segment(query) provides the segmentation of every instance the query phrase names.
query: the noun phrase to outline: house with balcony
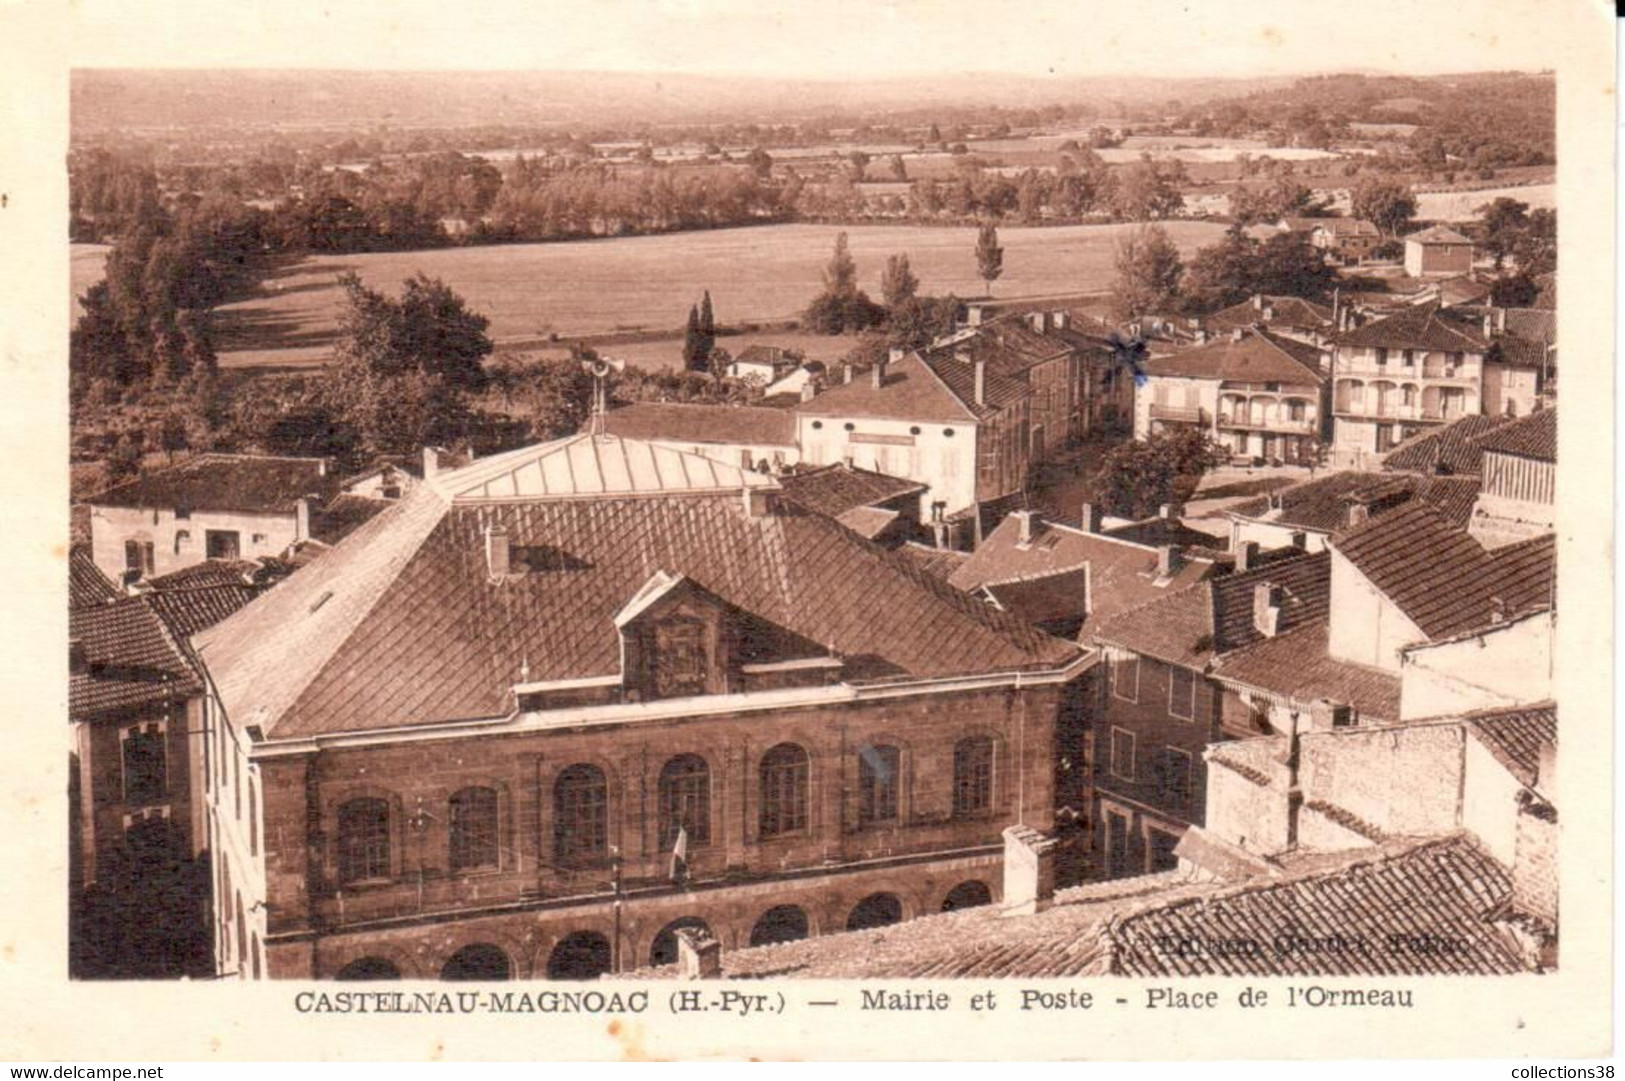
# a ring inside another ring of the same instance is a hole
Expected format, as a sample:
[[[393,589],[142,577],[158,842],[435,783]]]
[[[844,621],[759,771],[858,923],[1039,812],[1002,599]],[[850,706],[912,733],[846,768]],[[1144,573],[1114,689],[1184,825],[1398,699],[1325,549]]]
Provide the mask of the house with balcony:
[[[1431,302],[1407,308],[1344,333],[1334,341],[1332,371],[1333,450],[1340,461],[1357,467],[1369,465],[1403,441],[1430,427],[1482,412],[1485,358],[1492,345],[1484,321]]]
[[[1142,439],[1177,426],[1189,426],[1204,431],[1238,456],[1303,464],[1316,460],[1325,433],[1326,379],[1320,368],[1320,351],[1310,345],[1255,326],[1237,329],[1215,341],[1149,359],[1143,365],[1145,378],[1137,390],[1135,437]]]

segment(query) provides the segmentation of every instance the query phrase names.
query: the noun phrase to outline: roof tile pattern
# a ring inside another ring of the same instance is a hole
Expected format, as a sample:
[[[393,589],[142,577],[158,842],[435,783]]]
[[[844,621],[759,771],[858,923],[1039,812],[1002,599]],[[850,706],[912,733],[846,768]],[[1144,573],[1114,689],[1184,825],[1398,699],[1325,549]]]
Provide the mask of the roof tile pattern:
[[[611,410],[604,417],[605,432],[622,438],[697,444],[720,444],[753,446],[776,445],[791,446],[795,441],[794,417],[780,409],[746,406],[662,403],[635,403]]]
[[[1214,673],[1220,681],[1256,688],[1302,704],[1321,699],[1352,706],[1363,721],[1398,721],[1400,714],[1401,680],[1387,671],[1338,660],[1328,654],[1329,624],[1325,618],[1307,623],[1276,637],[1263,639],[1224,655]]]
[[[812,511],[834,517],[858,507],[873,507],[925,489],[920,482],[840,463],[831,465],[793,471],[779,477],[779,482],[786,498]]]
[[[197,674],[146,597],[132,597],[114,603],[70,610],[70,639],[81,644],[86,662],[86,670],[69,675],[69,715],[75,721],[112,711],[148,707],[182,701],[201,690]]]
[[[1418,434],[1396,445],[1383,460],[1384,470],[1478,476],[1481,471],[1481,456],[1480,437],[1509,421],[1508,417],[1470,414],[1439,428]]]
[[[1346,333],[1337,339],[1337,345],[1362,348],[1389,348],[1468,353],[1484,353],[1490,346],[1483,333],[1482,321],[1466,317],[1433,301],[1408,307]]]
[[[1488,552],[1463,530],[1454,527],[1433,509],[1413,503],[1332,539],[1331,544],[1369,581],[1405,613],[1429,639],[1436,639],[1490,625],[1499,611],[1501,618],[1551,607],[1555,577],[1555,540],[1550,534]]]
[[[1466,722],[1469,729],[1520,782],[1531,787],[1537,785],[1542,744],[1557,744],[1557,711],[1554,704],[1547,703],[1528,707],[1481,712],[1468,715]]]
[[[1314,347],[1254,326],[1241,332],[1241,338],[1228,337],[1150,359],[1145,362],[1144,369],[1148,375],[1208,379],[1252,384],[1273,382],[1292,385],[1316,386],[1325,380],[1319,369],[1319,351]]]
[[[273,514],[293,513],[297,499],[308,495],[323,498],[338,488],[337,478],[325,474],[320,459],[204,453],[105,491],[86,502],[96,506],[190,509]]]
[[[1111,973],[1138,977],[1195,976],[1369,976],[1514,974],[1527,968],[1487,916],[1511,894],[1507,871],[1469,840],[1459,837],[1423,844],[1397,855],[1386,854],[1331,873],[1313,874],[1288,882],[1246,886],[1214,896],[1187,900],[1116,921],[1109,928]],[[1301,948],[1277,950],[1277,941],[1307,943]],[[1448,943],[1452,949],[1428,948],[1434,942]]]
[[[69,553],[69,608],[93,607],[116,601],[123,595],[115,583],[105,575],[95,563],[87,545],[71,545]]]
[[[1465,528],[1481,488],[1477,477],[1444,476],[1434,477],[1389,473],[1341,471],[1272,492],[1280,505],[1272,509],[1270,497],[1262,497],[1234,506],[1229,512],[1230,516],[1329,534],[1348,527],[1350,503],[1365,505],[1371,518],[1387,512],[1414,498],[1433,506],[1449,520]]]
[[[1557,417],[1555,408],[1542,410],[1502,425],[1481,437],[1478,442],[1481,451],[1512,455],[1544,462],[1555,462],[1557,451]]]

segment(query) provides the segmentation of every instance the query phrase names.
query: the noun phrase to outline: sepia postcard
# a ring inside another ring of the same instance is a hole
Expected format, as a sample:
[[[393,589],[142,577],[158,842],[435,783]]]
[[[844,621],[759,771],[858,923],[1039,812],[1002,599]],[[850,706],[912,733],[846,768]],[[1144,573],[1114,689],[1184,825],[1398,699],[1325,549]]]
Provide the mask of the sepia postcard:
[[[16,742],[0,801],[11,869],[0,963],[9,1016],[0,1057],[21,1063],[416,1059],[1578,1059],[1612,1054],[1615,33],[1613,11],[1591,0],[1357,4],[888,0],[339,5],[0,2],[0,237],[13,590],[1,656]]]

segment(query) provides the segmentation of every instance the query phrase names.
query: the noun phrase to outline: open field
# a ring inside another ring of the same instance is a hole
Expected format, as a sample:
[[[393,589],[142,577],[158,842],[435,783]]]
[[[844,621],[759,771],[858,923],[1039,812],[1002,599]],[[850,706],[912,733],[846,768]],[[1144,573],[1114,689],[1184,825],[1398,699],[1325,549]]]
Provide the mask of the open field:
[[[981,297],[985,287],[976,274],[973,229],[908,226],[837,226],[794,224],[582,242],[456,248],[414,252],[309,257],[275,273],[258,295],[219,309],[217,343],[223,366],[297,366],[323,363],[331,346],[342,301],[334,280],[352,270],[373,287],[392,290],[418,270],[442,278],[490,320],[493,339],[508,345],[621,330],[681,328],[690,306],[709,288],[719,322],[733,325],[794,317],[816,293],[837,233],[846,231],[863,287],[877,298],[886,256],[906,252],[925,292]],[[996,297],[1052,295],[1104,289],[1110,285],[1115,240],[1134,225],[1000,229],[1005,270],[992,289]],[[1223,225],[1172,221],[1167,231],[1186,254],[1219,238]],[[76,250],[76,264],[94,262]]]
[[[1506,196],[1528,204],[1531,209],[1556,207],[1555,183],[1480,189],[1471,191],[1418,193],[1416,197],[1418,206],[1417,217],[1426,220],[1465,221],[1475,219],[1477,208],[1499,197]]]

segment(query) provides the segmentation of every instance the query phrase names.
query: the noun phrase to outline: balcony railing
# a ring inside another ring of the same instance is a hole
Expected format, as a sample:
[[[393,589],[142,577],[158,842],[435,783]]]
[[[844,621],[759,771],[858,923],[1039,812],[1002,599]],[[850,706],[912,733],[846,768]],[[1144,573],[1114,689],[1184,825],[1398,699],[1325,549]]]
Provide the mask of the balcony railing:
[[[1154,403],[1150,407],[1150,418],[1155,420],[1204,425],[1209,423],[1211,414],[1199,407],[1177,406]]]
[[[1337,377],[1383,378],[1399,382],[1418,379],[1447,379],[1470,380],[1478,377],[1481,370],[1476,362],[1465,361],[1454,365],[1433,361],[1405,365],[1393,359],[1383,365],[1370,360],[1338,360],[1333,368]]]
[[[1221,412],[1218,417],[1218,425],[1222,428],[1253,430],[1285,433],[1290,434],[1315,434],[1317,430],[1317,421],[1312,418],[1297,420],[1274,418],[1253,418],[1246,414],[1230,414]]]

